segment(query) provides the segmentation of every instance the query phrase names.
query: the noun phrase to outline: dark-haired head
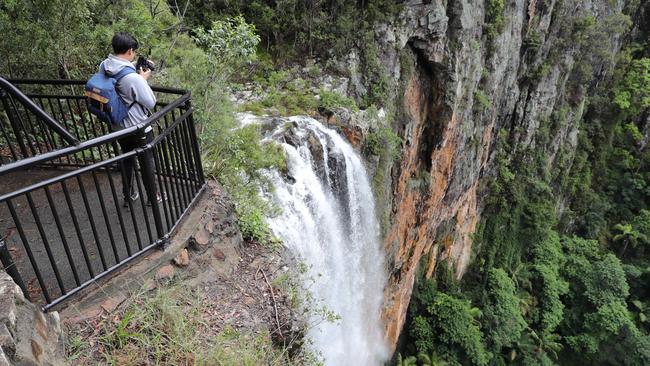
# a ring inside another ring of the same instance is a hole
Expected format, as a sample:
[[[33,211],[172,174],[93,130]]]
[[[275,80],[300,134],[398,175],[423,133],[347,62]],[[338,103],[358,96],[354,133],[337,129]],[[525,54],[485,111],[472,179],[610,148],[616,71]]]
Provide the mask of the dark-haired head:
[[[113,36],[112,41],[112,45],[114,54],[118,55],[126,53],[130,49],[137,50],[139,46],[138,41],[134,37],[127,33],[122,32],[118,32]]]

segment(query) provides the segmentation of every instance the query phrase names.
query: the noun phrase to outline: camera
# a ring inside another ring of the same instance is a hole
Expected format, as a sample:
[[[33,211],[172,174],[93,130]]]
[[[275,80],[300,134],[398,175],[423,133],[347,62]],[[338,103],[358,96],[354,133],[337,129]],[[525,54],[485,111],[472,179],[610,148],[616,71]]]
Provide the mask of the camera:
[[[150,61],[144,57],[143,56],[139,56],[136,65],[136,69],[138,72],[141,68],[145,71],[149,70],[154,71],[155,71],[155,65]]]

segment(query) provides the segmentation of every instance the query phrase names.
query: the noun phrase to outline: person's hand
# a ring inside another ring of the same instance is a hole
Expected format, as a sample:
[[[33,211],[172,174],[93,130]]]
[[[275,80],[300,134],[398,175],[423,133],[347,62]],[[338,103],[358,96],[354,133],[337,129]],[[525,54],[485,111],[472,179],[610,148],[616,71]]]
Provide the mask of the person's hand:
[[[143,68],[141,68],[138,70],[138,74],[144,78],[146,80],[148,80],[150,77],[152,72],[149,69],[145,71]]]

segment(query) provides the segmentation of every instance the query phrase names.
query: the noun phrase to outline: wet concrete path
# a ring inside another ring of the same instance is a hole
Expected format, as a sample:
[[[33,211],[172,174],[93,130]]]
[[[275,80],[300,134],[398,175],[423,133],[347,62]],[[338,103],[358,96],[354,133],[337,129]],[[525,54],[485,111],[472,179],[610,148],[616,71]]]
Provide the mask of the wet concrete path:
[[[132,207],[123,207],[121,174],[117,171],[110,172],[102,170],[93,175],[89,172],[73,178],[38,189],[30,193],[31,205],[26,194],[9,200],[21,225],[16,224],[11,214],[8,203],[0,203],[0,238],[5,240],[33,301],[45,301],[45,295],[42,290],[22,238],[26,241],[50,298],[56,298],[94,277],[153,243],[157,238],[152,209],[148,204],[142,181],[138,182],[140,198],[132,203]],[[0,183],[0,195],[20,189],[41,181],[69,172],[65,170],[46,169],[12,173],[3,177]],[[167,231],[175,221],[179,207],[185,206],[181,202],[170,200],[161,205],[164,227]]]

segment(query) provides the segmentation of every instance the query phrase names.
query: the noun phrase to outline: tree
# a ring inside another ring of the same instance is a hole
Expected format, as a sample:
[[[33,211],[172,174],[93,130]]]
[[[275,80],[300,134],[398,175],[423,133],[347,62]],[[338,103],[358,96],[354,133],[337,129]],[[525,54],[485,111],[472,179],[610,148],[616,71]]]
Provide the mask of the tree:
[[[526,327],[526,323],[521,313],[519,297],[516,297],[514,284],[512,280],[505,271],[500,269],[492,269],[488,272],[487,297],[483,311],[484,316],[482,322],[486,330],[488,337],[494,348],[494,352],[499,352],[505,347],[510,347],[514,342],[520,338],[522,332]]]
[[[532,271],[534,275],[533,284],[533,292],[538,299],[540,306],[540,310],[534,322],[538,324],[539,330],[543,333],[553,333],[559,324],[562,322],[564,306],[561,297],[569,291],[569,284],[564,280],[560,274],[560,270],[564,262],[564,257],[562,253],[560,239],[557,233],[553,232],[547,232],[546,237],[533,246],[533,256]]]
[[[634,249],[642,242],[647,242],[648,238],[642,233],[633,228],[632,224],[618,224],[613,227],[613,230],[617,232],[613,237],[612,240],[615,243],[623,242],[623,246],[619,254],[620,257],[624,257],[626,250],[630,244]]]
[[[440,344],[451,353],[457,355],[458,359],[466,359],[477,365],[486,365],[493,356],[487,351],[483,342],[483,334],[480,328],[477,320],[481,313],[478,308],[473,308],[469,301],[455,298],[444,293],[438,293],[434,301],[427,307],[428,315],[427,320],[434,330],[435,341]]]
[[[256,48],[260,41],[260,37],[256,33],[255,26],[246,22],[242,16],[235,16],[234,18],[216,21],[212,21],[211,28],[207,30],[201,27],[196,29],[194,38],[197,43],[205,49],[212,64],[222,72],[228,75],[237,67],[250,62],[254,60],[256,56]]]
[[[397,357],[396,366],[416,366],[417,364],[417,358],[413,356],[408,356],[410,357],[404,358],[402,357],[401,353],[398,353]]]
[[[614,100],[617,106],[628,113],[628,115],[635,115],[639,114],[641,110],[650,106],[650,58],[642,58],[631,60],[621,81],[618,84],[614,91]]]
[[[629,295],[629,286],[621,261],[611,253],[603,253],[596,241],[573,237],[563,239],[567,260],[562,271],[571,284],[567,302],[567,312],[562,327],[566,343],[574,354],[597,363],[620,363],[628,365],[643,364],[650,362],[650,350],[648,337],[642,334],[632,320],[632,316],[627,308],[626,300]]]
[[[559,341],[560,336],[554,333],[543,333],[541,337],[532,329],[528,328],[526,332],[523,333],[521,338],[516,343],[515,349],[519,351],[517,353],[514,349],[510,356],[512,361],[519,359],[523,365],[554,365],[558,358],[558,354],[563,348]]]
[[[443,360],[433,351],[430,354],[422,353],[419,354],[417,358],[420,362],[421,366],[443,366],[447,365],[447,362]]]

